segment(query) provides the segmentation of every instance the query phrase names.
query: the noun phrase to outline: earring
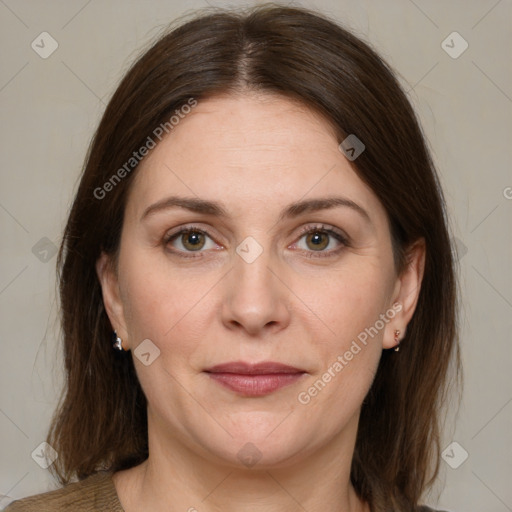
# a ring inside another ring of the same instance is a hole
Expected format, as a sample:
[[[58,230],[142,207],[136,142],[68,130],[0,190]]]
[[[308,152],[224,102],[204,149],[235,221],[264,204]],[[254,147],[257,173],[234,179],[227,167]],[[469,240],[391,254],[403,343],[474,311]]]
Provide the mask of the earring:
[[[395,330],[394,333],[394,340],[396,344],[394,351],[397,352],[400,350],[400,339],[399,341],[400,330]]]
[[[115,330],[113,332],[113,340],[114,338],[113,347],[114,349],[119,351],[123,351],[122,340],[117,334]]]

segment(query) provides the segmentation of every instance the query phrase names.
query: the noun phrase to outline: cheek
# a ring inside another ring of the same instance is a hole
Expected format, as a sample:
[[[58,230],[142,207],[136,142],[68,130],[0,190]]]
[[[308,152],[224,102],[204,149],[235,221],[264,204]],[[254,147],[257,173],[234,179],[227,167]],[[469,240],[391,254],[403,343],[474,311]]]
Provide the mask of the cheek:
[[[151,339],[160,349],[163,356],[172,351],[173,361],[186,357],[197,348],[197,342],[211,323],[211,317],[215,313],[211,301],[213,294],[208,293],[218,279],[216,275],[197,272],[188,272],[174,268],[161,256],[156,257],[141,250],[134,249],[131,253],[120,265],[124,309],[129,335],[134,345],[147,338]],[[173,350],[168,350],[171,345]]]
[[[329,280],[322,283],[321,290],[316,290],[317,302],[316,310],[322,312],[320,317],[325,320],[325,324],[329,327],[333,336],[344,343],[356,337],[367,328],[372,327],[387,307],[390,290],[390,281],[380,265],[365,265],[357,266],[353,265],[331,276]],[[312,294],[311,301],[316,300]]]
[[[308,383],[308,387],[301,389],[304,393],[301,403],[310,402],[314,408],[335,405],[333,420],[340,421],[339,415],[343,415],[358,408],[372,383],[382,352],[382,339],[385,327],[390,319],[386,314],[388,305],[389,287],[387,277],[378,265],[366,265],[359,269],[354,266],[349,270],[340,272],[335,279],[323,283],[321,295],[310,289],[309,297],[305,297],[305,303],[312,303],[316,299],[314,310],[320,319],[321,343],[315,343],[318,357],[321,362],[318,371]]]

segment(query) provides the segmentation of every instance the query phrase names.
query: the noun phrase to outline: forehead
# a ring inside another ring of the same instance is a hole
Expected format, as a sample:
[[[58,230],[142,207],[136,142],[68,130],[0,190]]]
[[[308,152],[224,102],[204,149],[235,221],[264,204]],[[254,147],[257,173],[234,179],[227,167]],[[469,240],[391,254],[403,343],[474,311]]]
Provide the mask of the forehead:
[[[232,96],[221,96],[200,101],[190,113],[182,117],[172,130],[147,156],[140,164],[131,191],[133,198],[131,205],[139,213],[147,203],[159,200],[166,194],[195,195],[202,198],[222,199],[246,207],[258,204],[261,208],[268,208],[269,204],[295,201],[307,195],[324,195],[338,191],[370,208],[379,208],[380,204],[371,190],[360,179],[339,149],[339,144],[333,126],[317,113],[296,101],[281,96],[249,94]]]

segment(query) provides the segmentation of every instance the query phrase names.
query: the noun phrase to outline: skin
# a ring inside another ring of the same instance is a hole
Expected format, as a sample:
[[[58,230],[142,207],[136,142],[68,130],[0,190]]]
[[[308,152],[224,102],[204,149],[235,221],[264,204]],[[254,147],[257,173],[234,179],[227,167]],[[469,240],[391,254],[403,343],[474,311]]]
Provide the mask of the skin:
[[[125,511],[298,511],[362,511],[370,508],[357,497],[349,478],[361,404],[372,383],[383,348],[395,347],[394,329],[400,330],[402,338],[416,305],[423,274],[424,244],[418,243],[411,248],[407,268],[398,276],[394,266],[389,228],[385,210],[373,192],[358,178],[327,121],[307,108],[282,97],[249,93],[202,100],[141,163],[127,201],[117,269],[104,254],[96,265],[107,313],[125,348],[133,350],[147,338],[160,350],[160,355],[147,367],[134,357],[137,374],[148,400],[149,458],[139,466],[114,474],[113,481]],[[262,397],[243,397],[217,384],[203,370],[215,364],[239,360],[254,362],[278,361],[307,371],[300,381]],[[308,404],[299,403],[298,394],[313,385],[362,332],[395,304],[402,309],[380,330]],[[293,201],[334,196],[347,197],[366,211],[370,220],[348,206],[307,213],[281,221],[278,214]],[[140,220],[147,208],[171,195],[220,201],[229,215],[224,218],[179,208],[160,209]],[[349,237],[346,246],[331,235],[320,235],[320,249],[299,229],[320,223]],[[184,234],[168,242],[166,236],[190,224],[208,232],[195,252]],[[235,248],[250,235],[264,250],[251,264],[238,255]],[[247,442],[256,447],[261,458],[250,468],[237,456]]]

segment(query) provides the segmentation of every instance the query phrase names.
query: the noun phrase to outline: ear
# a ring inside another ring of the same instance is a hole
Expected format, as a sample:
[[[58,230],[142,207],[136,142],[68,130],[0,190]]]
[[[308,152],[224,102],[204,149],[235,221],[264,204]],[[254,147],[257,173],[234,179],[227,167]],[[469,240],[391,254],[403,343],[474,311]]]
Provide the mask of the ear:
[[[413,243],[407,251],[406,258],[406,264],[404,269],[396,280],[392,304],[395,315],[386,326],[383,342],[383,348],[388,349],[396,346],[397,342],[394,334],[396,330],[400,331],[398,338],[398,343],[405,337],[407,326],[412,317],[415,310],[420,292],[424,272],[426,248],[425,247],[425,240],[422,238]]]
[[[111,324],[113,329],[122,340],[123,347],[126,351],[129,347],[124,308],[122,303],[117,274],[110,256],[102,252],[96,263],[96,272],[101,286],[104,305]]]

